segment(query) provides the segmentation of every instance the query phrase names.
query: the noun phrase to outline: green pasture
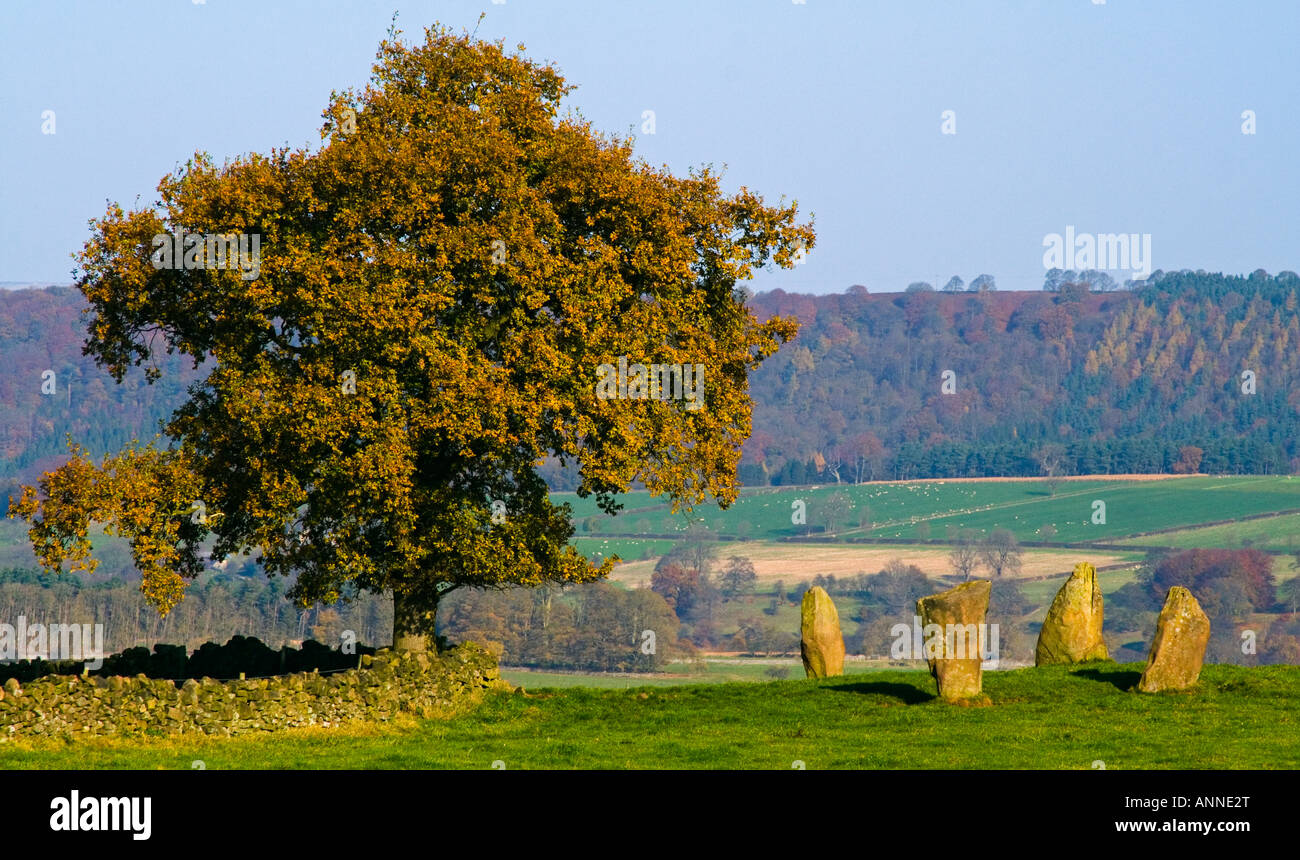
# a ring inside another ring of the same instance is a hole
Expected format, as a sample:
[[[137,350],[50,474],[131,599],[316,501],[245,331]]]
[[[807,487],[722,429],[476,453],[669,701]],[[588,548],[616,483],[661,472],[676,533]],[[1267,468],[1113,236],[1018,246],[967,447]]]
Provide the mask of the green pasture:
[[[1292,553],[1300,553],[1300,514],[1285,514],[1263,518],[1240,521],[1225,524],[1180,530],[1124,540],[1124,544],[1136,547],[1149,546],[1165,546],[1185,549],[1205,547],[1228,548],[1251,548]]]
[[[770,769],[1092,769],[1099,760],[1106,769],[1300,769],[1300,667],[1206,666],[1194,691],[1148,695],[1131,692],[1141,666],[1106,662],[1093,665],[993,672],[985,674],[986,706],[956,707],[937,701],[928,672],[915,670],[871,671],[820,681],[798,680],[622,689],[556,688],[491,694],[480,707],[456,717],[382,728],[368,725],[220,739],[202,737],[19,741],[0,742],[0,768],[191,769],[200,760],[208,770],[246,768],[340,770],[360,768],[447,769]]]
[[[1300,476],[1197,477],[1145,480],[1086,480],[1061,482],[1053,492],[1042,479],[979,482],[945,481],[761,489],[745,491],[730,509],[723,511],[713,504],[699,506],[694,513],[713,532],[754,539],[773,539],[825,533],[827,500],[838,491],[850,499],[852,510],[834,525],[837,536],[883,539],[944,539],[950,530],[969,529],[986,534],[997,528],[1008,528],[1022,541],[1042,540],[1044,525],[1056,531],[1052,540],[1072,543],[1117,541],[1151,532],[1190,528],[1255,515],[1300,510]],[[600,532],[624,534],[663,534],[684,532],[687,520],[645,493],[631,493],[625,497],[625,509],[614,517],[600,516]],[[1300,542],[1300,515],[1230,525],[1212,537],[1252,537],[1282,550]],[[579,522],[597,513],[594,505],[571,494],[555,494],[556,500],[578,501],[575,517]],[[791,522],[796,502],[804,503],[807,522],[801,526]],[[1154,535],[1146,540],[1155,545],[1176,545]],[[1104,502],[1104,522],[1100,522],[1100,508],[1093,503]]]

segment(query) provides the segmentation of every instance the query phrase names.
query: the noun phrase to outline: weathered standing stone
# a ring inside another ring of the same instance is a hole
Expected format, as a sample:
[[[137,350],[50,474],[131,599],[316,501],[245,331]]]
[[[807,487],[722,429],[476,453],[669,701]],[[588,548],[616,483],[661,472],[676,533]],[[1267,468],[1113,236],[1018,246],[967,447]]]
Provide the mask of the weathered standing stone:
[[[801,654],[807,677],[812,678],[822,678],[842,675],[845,648],[837,611],[832,600],[824,588],[817,586],[804,593],[801,608]]]
[[[1194,596],[1185,587],[1175,586],[1170,589],[1158,618],[1150,653],[1137,688],[1141,692],[1150,692],[1191,687],[1198,679],[1210,635],[1210,622]]]
[[[917,613],[921,618],[923,638],[926,644],[927,661],[932,675],[936,680],[940,697],[947,701],[959,701],[980,696],[982,692],[982,676],[980,647],[992,582],[985,580],[977,580],[965,583],[943,592],[917,600]],[[932,641],[935,645],[931,652]]]
[[[1102,634],[1103,620],[1103,596],[1096,579],[1094,565],[1084,562],[1075,565],[1073,572],[1055,596],[1040,631],[1035,652],[1035,666],[1109,659],[1109,653]]]

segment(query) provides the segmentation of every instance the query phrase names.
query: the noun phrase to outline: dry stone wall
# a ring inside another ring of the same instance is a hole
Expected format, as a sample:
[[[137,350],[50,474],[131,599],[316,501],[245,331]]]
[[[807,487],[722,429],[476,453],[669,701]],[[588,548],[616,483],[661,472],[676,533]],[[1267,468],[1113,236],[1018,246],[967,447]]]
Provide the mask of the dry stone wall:
[[[474,702],[488,689],[511,687],[500,679],[496,658],[476,644],[467,643],[437,655],[386,650],[360,657],[360,668],[330,673],[301,673],[257,679],[218,681],[208,678],[179,682],[136,677],[49,676],[24,684],[10,678],[0,691],[0,742],[17,737],[76,735],[117,736],[149,733],[231,735],[304,726],[333,726],[352,719],[383,723],[402,713],[426,718]]]

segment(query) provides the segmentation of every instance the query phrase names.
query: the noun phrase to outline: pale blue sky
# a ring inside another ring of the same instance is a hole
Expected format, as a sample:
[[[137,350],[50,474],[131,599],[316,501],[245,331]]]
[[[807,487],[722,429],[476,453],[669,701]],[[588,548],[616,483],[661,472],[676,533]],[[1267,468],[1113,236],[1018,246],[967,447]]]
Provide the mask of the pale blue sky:
[[[1243,272],[1300,268],[1300,2],[1196,0],[1007,0],[806,0],[771,0],[419,2],[310,2],[306,0],[159,0],[155,2],[6,2],[0,21],[0,281],[70,282],[71,258],[109,198],[129,207],[154,201],[156,181],[199,148],[221,158],[280,145],[313,145],[329,91],[363,84],[394,10],[409,38],[434,21],[470,31],[485,10],[478,36],[525,43],[530,57],[554,61],[578,88],[569,101],[600,128],[637,133],[639,154],[683,174],[690,165],[726,163],[728,186],[747,185],[775,201],[784,193],[817,215],[818,246],[796,270],[759,274],[751,288],[827,293],[861,282],[873,292],[902,290],[910,281],[993,273],[1001,289],[1038,289],[1043,281],[1043,237],[1051,232],[1150,233],[1154,268]],[[956,135],[940,133],[944,110],[956,111]],[[1257,134],[1241,134],[1244,110],[1256,111]],[[641,134],[642,111],[655,111],[655,135]],[[42,134],[42,111],[55,110],[55,135]]]

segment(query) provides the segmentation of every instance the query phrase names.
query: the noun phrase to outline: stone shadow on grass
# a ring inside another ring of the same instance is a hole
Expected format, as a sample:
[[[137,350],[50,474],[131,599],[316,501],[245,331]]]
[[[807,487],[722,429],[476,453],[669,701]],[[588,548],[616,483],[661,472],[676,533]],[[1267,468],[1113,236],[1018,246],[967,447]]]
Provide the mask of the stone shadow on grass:
[[[1111,684],[1120,690],[1126,692],[1134,688],[1140,680],[1142,672],[1138,671],[1113,668],[1098,668],[1079,669],[1070,674],[1092,680]]]
[[[835,691],[887,697],[897,699],[906,704],[918,704],[938,699],[937,695],[921,690],[914,686],[907,684],[879,681],[855,682],[838,684],[828,688]]]

